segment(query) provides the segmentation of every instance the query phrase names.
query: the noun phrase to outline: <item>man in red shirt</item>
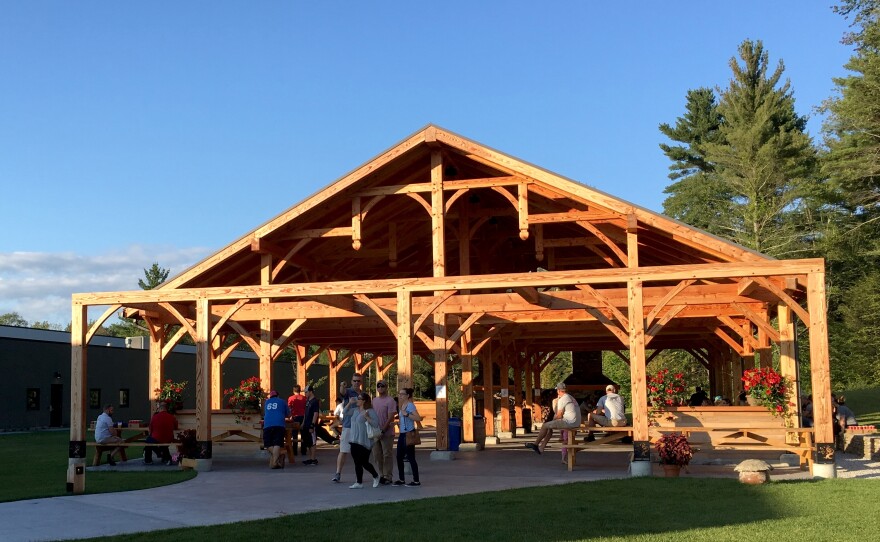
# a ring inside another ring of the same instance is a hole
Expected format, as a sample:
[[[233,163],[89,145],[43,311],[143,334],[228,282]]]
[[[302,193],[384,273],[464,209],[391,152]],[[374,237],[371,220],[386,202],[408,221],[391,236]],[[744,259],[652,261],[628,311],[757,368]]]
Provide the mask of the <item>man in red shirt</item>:
[[[293,395],[290,396],[287,401],[290,412],[291,420],[302,425],[305,413],[307,398],[303,393],[300,385],[296,384],[293,388]],[[292,448],[296,453],[297,445],[297,439],[299,431],[293,431],[292,441]],[[305,442],[302,442],[302,454],[306,455],[308,450]]]
[[[178,429],[178,423],[174,415],[167,411],[167,405],[164,401],[157,402],[157,412],[152,416],[149,426],[150,433],[145,442],[154,443],[170,443],[174,441],[174,431]],[[172,463],[168,446],[148,446],[144,448],[144,464],[152,464],[152,456],[154,452],[160,458],[166,466]]]

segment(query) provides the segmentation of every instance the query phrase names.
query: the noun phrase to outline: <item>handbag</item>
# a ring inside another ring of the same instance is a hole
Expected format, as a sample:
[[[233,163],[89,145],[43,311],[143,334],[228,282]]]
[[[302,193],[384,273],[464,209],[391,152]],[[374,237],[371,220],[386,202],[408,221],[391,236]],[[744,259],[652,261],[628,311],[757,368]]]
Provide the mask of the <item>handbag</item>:
[[[372,440],[378,440],[382,435],[381,429],[370,424],[369,421],[365,421],[367,433],[368,438]]]
[[[406,446],[413,446],[421,444],[421,441],[418,429],[414,428],[413,430],[405,433]]]

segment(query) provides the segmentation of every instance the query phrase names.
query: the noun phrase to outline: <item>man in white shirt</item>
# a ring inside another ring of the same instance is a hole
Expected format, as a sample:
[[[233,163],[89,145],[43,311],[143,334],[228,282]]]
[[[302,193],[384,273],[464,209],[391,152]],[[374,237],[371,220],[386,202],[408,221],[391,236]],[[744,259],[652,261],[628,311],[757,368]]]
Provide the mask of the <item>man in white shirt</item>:
[[[566,392],[566,386],[563,382],[559,382],[556,387],[558,397],[556,403],[554,419],[543,424],[534,443],[526,443],[525,446],[539,454],[543,452],[552,435],[554,429],[565,429],[576,428],[580,426],[582,420],[579,406],[575,398]]]
[[[622,397],[616,393],[616,387],[612,384],[606,385],[606,395],[600,398],[594,411],[588,415],[587,424],[588,427],[602,426],[606,427],[613,426],[611,427],[627,426],[627,420],[625,413],[625,406]],[[592,435],[589,431],[587,435],[587,441],[592,440]]]
[[[115,425],[112,419],[113,409],[113,404],[106,404],[102,414],[97,418],[95,429],[95,439],[98,444],[110,446],[111,445],[120,443],[124,441],[121,437],[117,436],[114,429]],[[114,467],[116,463],[113,457],[116,453],[120,453],[121,457],[124,457],[124,450],[120,446],[112,450],[108,455],[108,463]]]

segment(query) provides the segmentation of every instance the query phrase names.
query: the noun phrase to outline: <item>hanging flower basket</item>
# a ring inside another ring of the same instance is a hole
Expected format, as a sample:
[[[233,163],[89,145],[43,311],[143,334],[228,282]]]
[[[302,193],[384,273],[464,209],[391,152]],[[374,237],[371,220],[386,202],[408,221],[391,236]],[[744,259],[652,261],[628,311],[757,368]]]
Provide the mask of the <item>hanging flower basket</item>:
[[[669,408],[687,404],[688,395],[686,395],[687,383],[685,382],[683,373],[672,373],[667,369],[663,369],[652,375],[648,375],[647,380],[647,397],[649,404],[649,413],[652,417],[660,415]]]
[[[175,382],[169,379],[158,388],[153,391],[157,394],[157,401],[166,403],[167,411],[173,414],[183,408],[183,392],[189,381]]]
[[[746,370],[743,375],[742,379],[749,403],[755,402],[764,406],[776,416],[786,415],[793,404],[788,401],[786,395],[789,388],[790,379],[779,375],[773,368],[765,367]]]
[[[260,416],[262,405],[262,401],[266,396],[266,392],[260,387],[260,379],[257,377],[252,377],[241,381],[238,387],[225,390],[224,395],[228,397],[228,407],[234,411],[236,419],[236,423],[245,423],[251,420],[253,415]]]

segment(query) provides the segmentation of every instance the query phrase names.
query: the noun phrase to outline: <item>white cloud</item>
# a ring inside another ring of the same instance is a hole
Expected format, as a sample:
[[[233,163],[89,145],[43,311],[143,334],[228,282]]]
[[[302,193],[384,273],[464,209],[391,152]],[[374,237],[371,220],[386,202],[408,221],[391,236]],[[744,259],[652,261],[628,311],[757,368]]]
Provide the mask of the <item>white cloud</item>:
[[[156,262],[162,267],[170,270],[170,278],[209,255],[212,250],[200,248],[149,247],[134,245],[120,250],[97,255],[81,255],[71,252],[55,253],[22,252],[0,253],[0,314],[17,312],[28,321],[47,321],[65,326],[71,320],[71,294],[76,293],[138,290],[138,280],[144,277],[144,270]],[[90,318],[97,318],[103,309],[93,308],[89,314]]]

